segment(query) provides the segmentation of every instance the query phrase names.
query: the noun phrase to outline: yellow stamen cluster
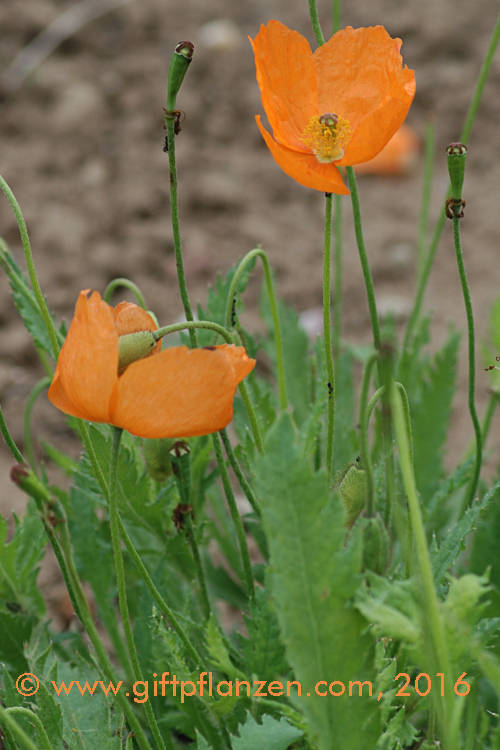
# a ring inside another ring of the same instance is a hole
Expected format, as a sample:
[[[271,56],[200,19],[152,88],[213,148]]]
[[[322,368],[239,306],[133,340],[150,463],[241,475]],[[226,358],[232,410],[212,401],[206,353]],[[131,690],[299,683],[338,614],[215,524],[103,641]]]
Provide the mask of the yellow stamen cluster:
[[[326,113],[318,117],[313,117],[304,130],[301,138],[302,142],[312,150],[319,162],[324,163],[328,163],[340,160],[344,153],[344,147],[352,133],[349,121],[335,114]]]

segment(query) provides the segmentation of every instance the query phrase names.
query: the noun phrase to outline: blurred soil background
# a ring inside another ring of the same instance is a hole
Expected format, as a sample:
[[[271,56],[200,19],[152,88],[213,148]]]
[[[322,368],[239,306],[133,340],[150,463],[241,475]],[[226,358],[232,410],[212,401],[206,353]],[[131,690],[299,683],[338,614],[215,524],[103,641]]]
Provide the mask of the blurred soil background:
[[[169,58],[178,40],[190,39],[196,52],[177,102],[186,115],[177,144],[181,219],[187,280],[193,303],[205,302],[207,287],[258,243],[267,251],[275,270],[280,295],[303,315],[312,331],[320,329],[323,195],[292,182],[274,163],[257,130],[253,115],[262,111],[248,36],[255,36],[261,24],[275,17],[314,41],[305,0],[108,0],[76,2],[83,14],[109,10],[79,27],[24,79],[12,62],[40,32],[75,4],[58,0],[2,0],[0,7],[0,171],[14,190],[27,220],[41,283],[56,318],[70,320],[79,289],[92,287],[100,291],[116,276],[129,276],[140,286],[162,325],[182,318],[169,223],[168,162],[164,151],[163,110]],[[392,36],[402,37],[404,62],[416,71],[417,93],[408,121],[422,139],[429,119],[435,123],[437,152],[430,227],[434,227],[447,181],[445,146],[459,135],[498,11],[496,0],[408,0],[345,0],[342,25],[365,26],[383,23]],[[464,194],[467,200],[463,239],[479,341],[486,335],[490,307],[499,293],[499,254],[500,52],[495,58],[471,138]],[[393,311],[402,325],[407,318],[414,292],[422,160],[405,177],[358,177],[365,235],[381,312]],[[0,277],[0,400],[15,439],[22,445],[22,416],[28,393],[43,373],[30,339],[13,307],[5,277]],[[433,313],[433,344],[441,344],[451,324],[465,331],[465,318],[449,225],[445,227],[425,304]],[[344,199],[345,252],[343,333],[346,340],[370,344],[369,316],[352,228],[350,200]],[[472,436],[466,398],[466,340],[464,336],[449,463],[455,465]],[[64,446],[70,435],[63,416],[41,397],[34,411],[38,436]],[[22,510],[26,500],[9,481],[11,458],[0,443],[0,511],[9,517],[12,509]],[[16,223],[6,200],[0,199],[0,232],[24,267]],[[261,278],[250,287],[245,300],[249,325],[254,323]],[[488,382],[478,350],[478,401],[481,414],[488,395]],[[330,33],[330,2],[318,0],[325,35]],[[500,427],[494,423],[489,459],[496,464]]]

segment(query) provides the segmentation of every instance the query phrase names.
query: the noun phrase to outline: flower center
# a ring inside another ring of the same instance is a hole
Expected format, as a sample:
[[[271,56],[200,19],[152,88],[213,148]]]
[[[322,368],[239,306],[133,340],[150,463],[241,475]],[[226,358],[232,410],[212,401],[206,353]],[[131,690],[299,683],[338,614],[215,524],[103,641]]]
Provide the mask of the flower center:
[[[319,162],[324,163],[329,163],[341,159],[344,153],[344,146],[349,139],[352,131],[349,122],[345,119],[333,113],[326,113],[320,116],[312,118],[304,130],[301,137],[302,142],[312,150]]]

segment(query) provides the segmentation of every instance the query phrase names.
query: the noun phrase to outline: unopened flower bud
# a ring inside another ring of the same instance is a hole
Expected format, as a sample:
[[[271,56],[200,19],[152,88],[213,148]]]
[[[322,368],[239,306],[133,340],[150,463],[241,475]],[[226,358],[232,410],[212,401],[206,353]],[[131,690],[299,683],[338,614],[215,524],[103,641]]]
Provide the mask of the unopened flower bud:
[[[194,45],[189,41],[182,41],[177,44],[171,59],[168,74],[167,97],[167,117],[169,112],[175,109],[176,98],[192,58],[194,49]]]
[[[119,353],[118,374],[121,375],[129,365],[135,361],[149,356],[157,343],[151,331],[145,330],[119,336],[118,341]]]
[[[455,142],[448,145],[446,151],[447,155],[448,169],[451,186],[451,197],[459,201],[462,197],[462,190],[465,171],[467,148],[464,144]]]
[[[360,469],[354,464],[349,466],[342,479],[339,486],[339,490],[346,512],[346,526],[350,528],[358,516],[364,510],[366,499],[366,478],[365,471]]]

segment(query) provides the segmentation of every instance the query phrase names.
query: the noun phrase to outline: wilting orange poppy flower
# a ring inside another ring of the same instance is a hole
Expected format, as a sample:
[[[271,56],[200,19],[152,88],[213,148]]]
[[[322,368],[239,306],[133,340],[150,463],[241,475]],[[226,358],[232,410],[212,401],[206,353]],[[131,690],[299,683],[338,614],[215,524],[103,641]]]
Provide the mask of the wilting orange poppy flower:
[[[148,356],[134,361],[119,373],[119,339],[125,335],[142,331],[154,331],[157,327],[150,315],[136,305],[124,301],[114,308],[105,303],[96,291],[88,297],[88,290],[80,292],[73,319],[59,357],[56,370],[48,395],[54,405],[67,414],[90,421],[109,423],[128,430],[132,434],[147,438],[186,437],[212,433],[226,426],[233,417],[233,399],[237,385],[255,367],[255,360],[248,358],[243,347],[228,345],[192,349],[182,346],[161,350],[161,342],[154,344]]]
[[[278,165],[290,176],[303,185],[322,191],[346,195],[348,191],[337,167],[353,165],[368,161],[377,155],[404,121],[415,93],[414,72],[403,66],[400,52],[401,40],[391,38],[383,26],[356,29],[349,27],[339,31],[313,53],[306,38],[277,21],[263,25],[252,43],[262,103],[273,132],[273,136],[265,129],[258,115],[256,120],[265,141]]]

